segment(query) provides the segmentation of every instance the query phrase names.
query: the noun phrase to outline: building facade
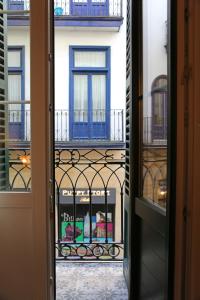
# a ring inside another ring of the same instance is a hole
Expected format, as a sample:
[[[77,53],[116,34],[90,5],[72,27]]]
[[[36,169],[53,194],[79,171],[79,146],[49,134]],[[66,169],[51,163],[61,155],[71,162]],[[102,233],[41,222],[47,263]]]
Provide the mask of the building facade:
[[[9,66],[9,86],[13,85],[12,89],[7,87],[7,49],[5,45],[7,30],[6,25],[8,20],[8,31],[18,25],[23,31],[29,23],[28,12],[29,6],[20,1],[11,1],[11,10],[23,11],[22,16],[17,13],[10,13],[7,19],[6,1],[0,0],[0,146],[0,181],[1,187],[0,216],[1,224],[0,229],[2,245],[0,258],[2,275],[1,280],[0,298],[5,299],[53,299],[53,269],[50,262],[52,241],[50,241],[49,226],[53,221],[51,201],[52,183],[49,168],[49,146],[48,121],[49,117],[48,94],[49,71],[47,66],[51,58],[47,53],[49,40],[47,36],[48,20],[48,1],[33,0],[31,7],[32,18],[31,49],[31,97],[22,104],[22,80],[24,73],[21,42],[17,48],[17,41],[10,43]],[[170,154],[168,162],[171,180],[160,184],[160,196],[169,193],[166,214],[164,208],[160,214],[157,203],[151,205],[143,199],[135,199],[137,212],[132,209],[128,210],[129,221],[138,219],[139,231],[126,231],[127,237],[125,244],[130,242],[128,261],[135,267],[129,274],[129,286],[134,286],[133,293],[129,290],[130,298],[137,297],[138,289],[142,298],[156,297],[164,292],[168,299],[198,299],[200,294],[198,281],[200,268],[199,251],[199,139],[199,14],[200,8],[199,1],[194,0],[188,1],[170,1],[169,38],[170,44],[166,45],[169,55],[173,54],[170,77],[170,83],[173,87],[173,104],[170,98],[170,130],[168,135],[170,142],[168,152]],[[148,136],[150,141],[154,138],[154,142],[148,144],[147,148],[133,149],[127,138],[126,172],[131,177],[137,173],[136,180],[143,178],[137,171],[138,160],[134,166],[129,164],[134,160],[133,156],[140,158],[147,151],[149,166],[153,162],[154,152],[162,150],[161,140],[165,141],[159,127],[158,132]],[[103,194],[110,197],[112,190],[105,192],[98,187],[92,191],[79,188],[76,195],[70,190],[63,187],[62,197],[78,197],[78,201],[84,201]],[[26,130],[20,131],[23,116],[22,111],[29,108],[29,100],[32,100],[31,108],[33,113],[32,132],[32,153],[29,152],[29,139],[21,138]],[[149,88],[147,84],[149,99],[151,90],[157,104],[165,92],[163,81],[164,68],[150,80]],[[132,27],[136,38],[142,31],[139,25],[146,21],[141,19],[141,15],[134,13],[142,1],[128,1],[128,25],[133,15],[135,22]],[[80,152],[64,152],[60,145],[57,149],[57,165],[70,161],[73,168],[75,160],[79,162]],[[84,14],[88,16],[89,2],[83,1],[81,5],[70,8],[66,11],[79,16],[81,7],[85,10]],[[128,62],[134,60],[138,45],[127,41]],[[60,5],[56,7],[57,25],[61,22],[66,25],[67,21],[63,16],[62,1],[56,1]],[[156,120],[155,125],[160,127],[163,110],[158,104],[153,110],[150,104],[150,111],[155,111]],[[131,75],[139,81],[143,72],[135,69],[136,62],[126,67]],[[126,132],[127,137],[133,138],[132,133],[143,133],[139,124],[130,125],[131,133]],[[110,10],[106,4],[102,7],[103,20],[110,24],[106,17]],[[91,89],[92,75],[84,73],[84,77]],[[135,190],[134,181],[130,180],[129,190]],[[12,118],[8,111],[12,109],[16,112]],[[72,71],[75,75],[81,75],[77,69]],[[145,217],[141,212],[142,204],[145,209]],[[145,54],[140,52],[139,56],[146,60]],[[12,95],[7,96],[7,90],[14,91]],[[25,182],[21,172],[27,173]],[[159,235],[159,243],[155,242],[155,237]],[[77,18],[74,19],[73,26],[77,25]],[[155,224],[155,219],[159,214],[159,221]],[[87,154],[82,150],[82,159]],[[144,197],[153,200],[153,195]],[[142,95],[138,93],[138,99],[142,100]],[[163,52],[163,38],[160,45]],[[90,158],[87,162],[93,167]],[[129,105],[134,104],[131,97]],[[161,106],[166,106],[161,99]],[[100,154],[95,152],[93,158]],[[142,189],[145,193],[149,195],[147,190]],[[83,139],[79,137],[79,145]],[[82,94],[86,95],[85,87]],[[153,0],[151,4],[159,3]],[[149,179],[154,174],[149,173]],[[62,215],[68,221],[68,216]],[[82,81],[76,77],[75,81]],[[105,159],[108,163],[108,154]],[[88,20],[84,20],[86,26]],[[130,157],[127,156],[130,149]],[[60,201],[66,202],[66,198]],[[10,129],[10,139],[8,134]]]
[[[124,158],[125,135],[124,122],[125,105],[126,23],[126,3],[120,0],[98,1],[65,1],[54,1],[55,67],[55,181],[56,197],[55,201],[56,223],[56,237],[57,257],[66,258],[69,253],[67,246],[63,247],[62,242],[68,242],[88,244],[96,243],[109,244],[116,242],[120,248],[104,249],[107,257],[114,253],[122,259],[123,231]],[[30,93],[31,89],[30,58],[30,33],[29,18],[26,11],[31,7],[29,1],[12,1],[8,1],[8,10],[15,12],[8,17],[8,97],[10,102],[8,115],[9,121],[9,142],[11,149],[10,173],[9,173],[11,189],[31,190],[31,155],[30,151],[31,133],[31,104]],[[87,249],[87,254],[83,251],[79,251],[86,256],[91,256],[92,247]],[[24,157],[29,159],[29,163],[23,163]],[[102,250],[96,249],[97,257]],[[104,220],[100,221],[100,214]],[[21,161],[16,162],[20,156]],[[80,232],[77,236],[75,231]]]
[[[102,239],[92,235],[92,228],[90,228],[90,242],[116,242],[123,245],[124,154],[125,144],[125,114],[126,67],[126,1],[117,0],[101,1],[72,1],[66,0],[54,2],[55,66],[55,141],[56,219],[57,228],[56,233],[58,242],[63,240],[62,224],[66,215],[72,214],[69,218],[73,219],[74,228],[77,220],[84,222],[89,210],[92,215],[89,224],[93,223],[92,219],[96,219],[99,211],[105,215],[107,220],[111,217]],[[143,143],[144,147],[143,166],[143,188],[145,197],[151,201],[165,207],[166,195],[162,190],[166,185],[166,177],[167,97],[167,35],[166,26],[167,22],[166,1],[151,4],[147,2],[143,9],[144,21],[144,51],[149,54],[145,56],[143,108]],[[30,33],[29,18],[26,11],[31,7],[29,1],[16,1],[10,0],[7,8],[15,13],[8,16],[8,98],[10,102],[8,110],[9,128],[9,143],[12,150],[12,161],[10,167],[10,181],[11,189],[31,189],[31,170],[28,163],[14,165],[19,156],[22,163],[24,156],[30,158],[30,153],[29,149],[31,140],[30,83],[31,78],[30,69]],[[79,190],[87,195],[87,202],[80,204],[84,197],[62,197],[63,190],[69,193]],[[93,189],[98,190],[104,194],[97,202],[91,194]],[[89,242],[88,238],[79,237],[78,241]],[[113,197],[104,197],[108,193],[112,193]],[[74,231],[73,241],[77,242]],[[111,228],[109,233],[108,226]]]

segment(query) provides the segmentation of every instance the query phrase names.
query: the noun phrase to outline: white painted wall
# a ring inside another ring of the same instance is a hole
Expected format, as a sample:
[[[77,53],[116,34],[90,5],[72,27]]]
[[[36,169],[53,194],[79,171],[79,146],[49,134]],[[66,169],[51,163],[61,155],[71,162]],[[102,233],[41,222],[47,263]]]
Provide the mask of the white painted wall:
[[[111,50],[111,109],[125,109],[126,64],[126,17],[119,31],[118,31],[107,28],[91,28],[87,27],[83,28],[77,27],[70,28],[66,27],[56,27],[55,30],[55,109],[69,110],[69,47],[73,45],[105,46],[110,46]],[[12,46],[19,45],[25,46],[25,100],[30,100],[30,54],[29,31],[27,27],[8,27],[8,45]],[[126,14],[126,0],[123,3],[123,9],[124,17]],[[68,115],[63,121],[68,120]],[[114,134],[113,129],[111,129],[111,134]],[[29,110],[29,105],[25,107]],[[29,132],[29,124],[28,128],[27,132]],[[120,130],[122,130],[122,126],[120,126]],[[64,140],[67,136],[63,136]],[[119,130],[119,126],[118,128],[115,130]]]
[[[55,27],[55,105],[56,109],[69,110],[69,48],[71,45],[110,46],[111,50],[111,109],[125,109],[125,98],[126,82],[125,78],[126,54],[126,17],[124,21],[118,32],[103,28],[87,28],[73,27],[75,28],[59,27]],[[143,26],[144,30],[143,39],[143,51],[144,63],[143,61],[144,70],[143,74],[144,78],[144,117],[151,117],[151,88],[153,80],[158,76],[163,74],[167,74],[167,54],[164,46],[166,41],[167,0],[144,0],[143,11]],[[8,45],[25,45],[25,76],[26,80],[25,93],[25,99],[29,101],[30,95],[30,61],[29,32],[27,27],[8,28]],[[126,16],[126,1],[123,1],[123,14]]]
[[[126,49],[125,42],[126,44],[125,35],[125,25],[123,24],[121,28],[120,32],[94,31],[87,30],[81,31],[69,31],[63,28],[56,28],[55,33],[55,90],[56,108],[68,109],[69,105],[69,46],[74,45],[104,46],[111,46],[111,109],[123,109],[125,106],[125,77],[126,55],[125,51]]]
[[[55,33],[55,101],[56,109],[69,109],[69,46],[74,45],[106,46],[111,46],[111,109],[125,109],[125,73],[126,55],[125,24],[123,24],[119,32],[97,31],[86,29],[88,30],[69,30],[65,28],[56,28]],[[8,32],[8,45],[11,46],[17,46],[15,45],[25,46],[25,100],[30,100],[30,50],[29,31],[27,27],[19,27],[15,28],[9,27]]]

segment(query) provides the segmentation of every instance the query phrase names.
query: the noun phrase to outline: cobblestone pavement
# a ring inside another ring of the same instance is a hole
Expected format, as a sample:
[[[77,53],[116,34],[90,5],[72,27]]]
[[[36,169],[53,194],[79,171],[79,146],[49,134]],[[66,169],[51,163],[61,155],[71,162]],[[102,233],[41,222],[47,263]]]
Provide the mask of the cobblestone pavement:
[[[95,263],[61,262],[57,262],[56,269],[56,274],[57,278],[56,281],[57,295],[56,300],[128,300],[128,294],[125,282],[123,275],[123,266],[121,262],[111,263]]]

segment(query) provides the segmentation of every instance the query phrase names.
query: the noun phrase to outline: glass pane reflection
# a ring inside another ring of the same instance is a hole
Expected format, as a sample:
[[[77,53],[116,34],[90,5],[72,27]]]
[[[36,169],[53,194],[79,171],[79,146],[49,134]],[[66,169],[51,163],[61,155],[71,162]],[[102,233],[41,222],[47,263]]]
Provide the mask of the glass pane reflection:
[[[167,108],[168,97],[167,93],[167,83],[168,79],[167,75],[167,62],[168,58],[167,51],[167,0],[143,0],[143,197],[157,205],[166,208],[167,190]]]
[[[0,8],[3,12],[0,16],[0,105],[0,191],[30,191],[31,187],[31,162],[30,143],[31,139],[30,132],[31,120],[30,115],[30,33],[29,18],[30,14],[27,10],[29,7],[29,1],[20,0],[16,1],[10,0],[6,1],[0,0]]]

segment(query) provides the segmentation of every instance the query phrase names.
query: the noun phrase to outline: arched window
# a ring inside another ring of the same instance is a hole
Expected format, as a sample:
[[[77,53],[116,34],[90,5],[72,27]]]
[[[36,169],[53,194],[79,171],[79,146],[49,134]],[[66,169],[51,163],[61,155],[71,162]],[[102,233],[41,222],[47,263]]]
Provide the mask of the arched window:
[[[167,138],[167,76],[165,75],[161,75],[157,77],[153,80],[151,93],[152,97],[152,138],[154,141],[157,140],[166,140]]]

